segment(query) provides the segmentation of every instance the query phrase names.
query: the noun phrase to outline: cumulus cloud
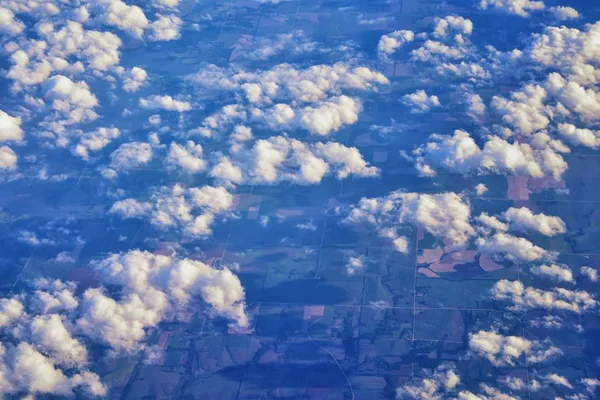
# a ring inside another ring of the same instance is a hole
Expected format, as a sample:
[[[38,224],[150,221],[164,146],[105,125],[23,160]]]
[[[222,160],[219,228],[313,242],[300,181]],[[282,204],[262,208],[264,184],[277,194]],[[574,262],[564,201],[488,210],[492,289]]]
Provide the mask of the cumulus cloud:
[[[580,269],[580,273],[582,276],[586,276],[591,282],[597,282],[598,280],[598,274],[596,270],[590,267],[586,266],[582,266]]]
[[[180,28],[182,24],[182,20],[178,16],[174,15],[161,15],[157,15],[158,19],[151,23],[150,28],[150,34],[149,38],[153,41],[170,41],[178,39],[181,37],[180,32]]]
[[[140,167],[147,164],[153,158],[153,152],[150,144],[141,142],[131,142],[129,143],[125,143],[119,146],[110,156],[111,160],[110,164],[110,168],[119,171],[124,171]]]
[[[108,25],[116,27],[138,38],[142,37],[145,29],[149,26],[149,21],[141,8],[135,5],[129,5],[120,0],[100,0],[95,4],[100,14],[98,18]]]
[[[402,100],[403,104],[407,105],[410,109],[412,113],[423,113],[429,111],[434,107],[439,107],[440,103],[438,97],[434,95],[428,96],[424,90],[419,90],[413,93],[403,96]]]
[[[567,164],[563,158],[549,146],[545,146],[541,149],[535,148],[526,143],[510,143],[497,136],[492,136],[484,143],[483,148],[479,147],[475,141],[466,131],[456,130],[453,136],[443,135],[432,135],[429,142],[415,150],[417,168],[422,175],[435,177],[437,169],[442,169],[463,174],[476,173],[496,173],[507,172],[511,174],[521,174],[537,177],[552,176],[558,179],[567,169]]]
[[[526,207],[516,208],[512,207],[502,214],[503,219],[509,224],[509,230],[514,231],[535,231],[547,236],[553,236],[567,232],[566,231],[566,225],[561,218],[554,216],[549,216],[542,213],[536,214]]]
[[[139,67],[135,66],[131,70],[123,72],[123,81],[122,88],[127,92],[135,92],[141,88],[145,83],[148,77],[147,72],[143,69]]]
[[[493,8],[508,13],[518,15],[524,17],[529,17],[531,11],[535,11],[544,10],[545,6],[543,1],[527,0],[481,0],[479,4],[480,8],[485,9]]]
[[[486,254],[503,254],[509,259],[525,261],[533,261],[554,258],[554,254],[543,249],[535,245],[526,239],[520,237],[516,237],[505,233],[499,232],[489,237],[480,237],[476,239],[476,245],[479,251]]]
[[[434,27],[433,36],[437,38],[443,38],[448,37],[449,34],[456,32],[463,34],[470,35],[473,30],[473,22],[460,16],[448,16],[443,18],[436,18]]]
[[[573,282],[573,274],[568,267],[555,264],[545,265],[547,264],[543,264],[539,266],[535,266],[531,268],[531,272],[536,275],[546,277],[555,281],[562,282]]]
[[[17,156],[15,152],[10,148],[6,146],[0,146],[0,170],[15,170],[17,163]]]
[[[394,52],[405,44],[413,41],[415,37],[414,32],[407,30],[398,30],[391,33],[382,36],[379,41],[378,46],[378,53],[380,57],[385,58],[394,53]]]
[[[8,8],[0,7],[0,32],[11,35],[15,35],[19,34],[24,30],[25,26],[22,22],[16,19],[13,11]]]
[[[347,263],[346,264],[346,270],[349,275],[353,275],[360,271],[365,269],[366,265],[366,261],[364,257],[350,257]]]
[[[284,181],[307,185],[320,183],[324,177],[334,173],[337,179],[345,179],[350,176],[371,177],[378,175],[379,171],[376,167],[369,166],[356,148],[345,146],[335,142],[309,144],[283,136],[257,140],[251,149],[237,147],[231,157],[222,156],[217,163],[211,170],[210,175],[224,182],[233,183],[247,182],[255,184],[274,184]]]
[[[151,110],[160,109],[170,111],[184,112],[192,109],[190,102],[173,99],[171,96],[165,95],[162,96],[158,95],[148,97],[139,99],[139,103],[142,108]]]
[[[547,291],[531,287],[526,287],[519,281],[500,280],[495,284],[491,290],[492,297],[497,300],[510,301],[512,304],[511,309],[517,310],[540,309],[559,311],[567,311],[579,314],[597,309],[598,303],[588,292],[582,291],[575,291],[562,288],[557,288]]]
[[[486,359],[496,366],[514,366],[518,360],[526,359],[528,363],[533,364],[543,363],[551,358],[562,354],[561,350],[548,342],[541,342],[516,336],[503,336],[502,334],[492,331],[482,331],[484,330],[469,334],[469,350],[475,355],[482,357]]]
[[[558,20],[562,21],[567,20],[571,20],[580,18],[580,14],[577,10],[571,7],[565,6],[558,6],[549,8],[549,10],[554,16]]]
[[[399,191],[395,191],[384,197],[378,198],[362,198],[357,206],[352,206],[342,222],[352,225],[366,223],[374,226],[380,236],[394,240],[400,237],[398,230],[401,224],[411,224],[421,227],[436,237],[442,238],[452,246],[464,246],[476,232],[469,222],[471,213],[470,206],[466,199],[455,193],[426,194],[412,193],[403,193]]]
[[[580,145],[596,149],[600,146],[600,131],[594,131],[589,129],[583,128],[578,128],[574,125],[569,123],[560,123],[557,130],[560,136],[564,138],[569,142],[575,145]]]
[[[301,110],[300,124],[312,133],[324,136],[338,130],[345,125],[351,125],[358,121],[358,115],[362,108],[360,102],[347,96],[338,96],[320,104],[316,107],[307,107]]]
[[[149,218],[151,224],[160,229],[181,228],[187,234],[193,237],[205,237],[212,233],[211,227],[217,215],[228,214],[233,207],[233,196],[223,187],[216,188],[209,186],[186,189],[179,185],[171,187],[163,187],[154,193],[150,202],[140,202],[132,198],[116,201],[108,212],[125,218]]]
[[[88,161],[90,152],[96,152],[104,148],[114,139],[120,137],[121,131],[117,128],[111,128],[101,127],[94,131],[85,133],[81,138],[79,142],[73,150],[75,154]]]
[[[121,286],[125,292],[121,300],[115,301],[99,289],[90,289],[85,292],[82,305],[82,317],[76,322],[88,335],[109,344],[115,349],[132,350],[138,347],[139,342],[145,335],[145,328],[156,325],[165,317],[167,310],[184,307],[195,297],[200,297],[209,305],[215,314],[229,319],[234,326],[246,327],[249,323],[245,308],[245,294],[239,279],[227,268],[215,269],[199,261],[159,255],[135,250],[129,252],[111,255],[102,260],[91,263],[92,267],[101,275],[104,282]]]
[[[171,168],[181,169],[182,170],[189,173],[198,173],[203,171],[206,167],[206,163],[203,159],[203,151],[202,146],[191,141],[187,141],[185,147],[180,145],[175,142],[171,143],[169,152],[166,161],[167,166]]]
[[[447,394],[452,392],[460,383],[460,378],[455,369],[455,368],[443,365],[437,367],[429,376],[414,383],[408,383],[396,389],[396,399],[412,399],[435,400],[444,398]]]
[[[20,142],[23,138],[23,132],[21,128],[21,117],[13,117],[0,109],[0,142],[5,141],[13,141]]]

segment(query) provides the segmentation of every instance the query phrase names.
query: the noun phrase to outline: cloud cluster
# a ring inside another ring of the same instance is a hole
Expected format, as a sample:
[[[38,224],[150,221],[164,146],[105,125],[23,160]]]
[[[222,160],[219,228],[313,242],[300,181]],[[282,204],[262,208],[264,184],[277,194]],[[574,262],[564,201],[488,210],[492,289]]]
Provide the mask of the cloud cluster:
[[[561,350],[548,342],[541,342],[516,336],[506,336],[494,331],[482,331],[484,330],[469,334],[469,349],[471,353],[486,359],[496,366],[514,366],[520,360],[526,359],[528,363],[533,364],[543,363],[551,358],[562,354]]]
[[[514,14],[523,17],[530,17],[530,12],[544,10],[545,6],[543,1],[531,0],[480,0],[479,6],[483,9],[493,8],[510,14]]]
[[[404,193],[396,190],[383,198],[362,198],[356,206],[352,206],[343,220],[344,224],[359,225],[365,223],[374,226],[380,236],[391,239],[399,251],[407,252],[406,239],[399,234],[398,230],[402,224],[411,224],[422,228],[437,238],[441,238],[453,246],[465,246],[471,237],[475,235],[475,230],[470,223],[471,209],[466,199],[453,192],[434,194]]]
[[[415,37],[414,32],[407,30],[398,30],[382,36],[379,41],[377,49],[378,49],[378,53],[381,58],[386,59],[398,49],[405,44],[413,41]]]
[[[141,202],[131,198],[117,201],[111,207],[107,213],[124,218],[147,218],[152,225],[160,229],[183,229],[184,233],[193,237],[206,237],[212,233],[211,227],[216,217],[220,215],[227,215],[234,206],[233,197],[225,188],[221,187],[204,186],[200,188],[192,188],[186,189],[178,184],[172,187],[162,187],[153,194],[150,202]]]
[[[491,295],[495,300],[508,301],[512,304],[510,309],[519,310],[540,309],[558,311],[565,311],[580,314],[598,309],[598,303],[591,294],[585,291],[556,288],[547,291],[531,287],[526,287],[519,281],[500,280],[495,284],[491,290]]]
[[[422,379],[415,383],[408,383],[396,389],[396,399],[427,399],[431,400],[444,398],[445,395],[453,392],[460,383],[460,378],[455,369],[444,365],[436,367],[432,374],[426,378]]]

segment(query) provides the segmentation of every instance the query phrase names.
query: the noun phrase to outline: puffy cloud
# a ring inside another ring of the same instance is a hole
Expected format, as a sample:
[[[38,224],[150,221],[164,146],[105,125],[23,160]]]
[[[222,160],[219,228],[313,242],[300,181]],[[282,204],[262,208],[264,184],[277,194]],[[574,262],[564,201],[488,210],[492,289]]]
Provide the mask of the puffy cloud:
[[[437,38],[444,38],[448,36],[451,32],[456,32],[468,35],[472,34],[473,28],[473,22],[460,16],[448,16],[443,18],[436,18],[434,27],[433,36]]]
[[[130,198],[122,200],[116,201],[111,207],[108,212],[109,214],[118,215],[124,218],[138,218],[143,217],[149,215],[152,208],[152,204],[145,202],[138,202],[137,200]]]
[[[187,141],[185,147],[179,145],[175,142],[171,143],[169,152],[166,161],[168,167],[177,168],[189,173],[196,173],[204,171],[206,167],[206,162],[202,159],[203,153],[202,146],[191,141]]]
[[[568,267],[554,264],[547,265],[543,264],[544,265],[536,266],[531,268],[531,272],[536,275],[546,277],[559,282],[573,282],[573,274]]]
[[[598,280],[598,274],[596,270],[590,267],[586,266],[582,266],[580,269],[580,273],[582,276],[586,276],[591,282],[597,282]]]
[[[108,25],[116,27],[130,34],[135,37],[142,38],[144,31],[149,25],[149,21],[141,8],[135,5],[129,5],[120,0],[101,0],[94,4],[96,4],[100,13],[99,18]]]
[[[533,261],[553,258],[554,254],[543,249],[533,244],[525,238],[517,237],[505,233],[499,232],[490,237],[481,237],[477,238],[476,243],[478,250],[483,253],[490,254],[504,254],[506,258],[526,261]]]
[[[31,333],[32,341],[50,354],[55,362],[61,365],[70,366],[80,366],[86,364],[88,357],[86,347],[72,336],[65,326],[61,317],[57,314],[35,316],[31,322]]]
[[[595,149],[600,148],[600,131],[594,131],[589,129],[583,128],[577,128],[575,125],[567,123],[560,123],[558,126],[558,133],[563,137],[569,142],[575,145],[581,145]]]
[[[212,65],[206,67],[197,73],[189,76],[188,80],[206,88],[217,88],[229,90],[241,90],[241,86],[246,83],[254,83],[259,85],[262,93],[271,101],[282,100],[289,100],[297,102],[316,103],[321,102],[331,97],[341,95],[344,90],[359,90],[364,91],[375,90],[381,85],[389,85],[389,80],[382,74],[365,67],[353,67],[341,62],[333,65],[315,65],[303,70],[298,70],[288,64],[275,65],[272,69],[255,73],[243,71],[228,71]]]
[[[20,126],[21,124],[21,117],[13,117],[0,109],[0,142],[5,141],[15,141],[20,142],[23,138],[23,132]]]
[[[578,19],[580,16],[579,12],[575,9],[571,7],[563,6],[549,7],[549,11],[554,15],[556,19],[563,21],[564,20]]]
[[[523,51],[524,58],[537,65],[554,70],[558,69],[569,79],[581,84],[594,83],[600,81],[600,72],[596,68],[596,61],[600,55],[600,50],[596,44],[600,35],[600,22],[585,25],[585,30],[580,31],[574,28],[549,26],[544,29],[543,33],[533,35],[530,43]]]
[[[566,387],[570,389],[573,389],[573,387],[568,380],[568,379],[563,376],[559,375],[555,373],[550,373],[541,378],[545,381],[544,382],[556,385],[557,386],[562,386]]]
[[[92,267],[101,274],[104,282],[122,286],[126,295],[118,302],[108,297],[100,289],[90,289],[85,292],[83,303],[84,313],[78,323],[86,333],[108,343],[116,349],[131,350],[137,348],[139,342],[145,335],[145,328],[156,325],[166,317],[167,310],[184,307],[195,297],[201,297],[211,308],[214,313],[230,320],[234,326],[247,327],[249,322],[245,311],[244,290],[238,278],[228,268],[215,269],[199,261],[188,259],[181,259],[134,250],[127,253],[113,254],[102,260],[91,263]]]
[[[378,45],[378,53],[380,57],[385,58],[395,52],[399,48],[405,44],[413,41],[415,36],[413,31],[407,30],[399,30],[393,32],[389,34],[383,35],[380,39]]]
[[[464,246],[476,232],[469,222],[471,213],[470,207],[466,199],[457,194],[452,192],[437,194],[402,193],[396,190],[385,197],[377,198],[362,198],[357,206],[352,206],[343,222],[349,224],[355,224],[368,223],[375,226],[380,236],[389,238],[393,240],[399,237],[398,230],[401,224],[412,224],[421,227],[436,237],[442,238],[450,244],[456,246]]]
[[[68,376],[61,370],[56,368],[52,360],[38,351],[30,343],[21,342],[16,347],[6,348],[0,343],[0,380],[3,384],[0,388],[0,394],[23,393],[60,395],[65,396],[73,396],[73,388],[82,387],[88,394],[101,396],[106,394],[106,388],[101,384],[98,375],[88,372]]]
[[[118,171],[138,168],[148,163],[153,158],[153,153],[150,144],[141,142],[131,142],[129,143],[125,143],[119,146],[110,156],[111,160],[110,167]]]
[[[509,230],[514,231],[536,231],[546,236],[553,236],[567,232],[566,231],[566,225],[561,218],[553,216],[548,216],[542,213],[538,214],[534,214],[532,211],[525,207],[517,208],[512,207],[502,214],[503,218],[509,223]]]
[[[419,90],[414,93],[403,96],[402,102],[410,108],[412,113],[423,113],[431,110],[431,108],[440,106],[440,103],[438,97],[434,95],[430,96],[423,90]]]
[[[529,17],[529,12],[534,11],[543,10],[545,7],[543,1],[529,0],[481,0],[479,4],[480,8],[484,9],[493,8],[500,10],[507,13],[518,15],[524,17]]]
[[[526,287],[519,281],[500,280],[495,284],[491,290],[491,294],[494,299],[509,301],[512,303],[511,309],[517,310],[542,309],[560,311],[569,311],[579,314],[596,309],[598,305],[597,301],[587,292],[583,291],[574,291],[562,288],[554,288],[550,291],[546,291],[531,287]]]
[[[413,61],[430,62],[435,64],[439,64],[446,60],[461,60],[469,57],[471,50],[464,46],[449,46],[438,41],[431,40],[427,40],[420,48],[416,49],[411,52],[411,58]]]
[[[349,275],[353,275],[359,271],[364,270],[366,266],[366,261],[364,257],[350,257],[347,263],[346,264],[346,270]]]
[[[14,298],[10,298],[8,299],[4,298],[0,300],[0,329],[8,326],[20,318],[24,313],[24,306],[18,299]]]
[[[149,97],[140,99],[139,103],[142,108],[152,110],[159,109],[171,111],[183,112],[191,110],[191,106],[189,102],[174,99],[170,96],[166,95],[162,96],[158,95],[154,95]]]
[[[136,66],[131,69],[123,74],[123,83],[122,88],[127,92],[135,92],[141,88],[144,84],[148,77],[147,72],[143,69]]]
[[[548,77],[545,86],[549,93],[552,93],[558,102],[577,114],[583,120],[587,122],[596,122],[600,120],[600,94],[592,89],[587,89],[574,81],[569,81],[557,73],[551,73]]]
[[[350,176],[367,177],[376,176],[379,172],[377,168],[369,166],[356,148],[345,146],[335,142],[307,144],[295,139],[291,139],[285,136],[278,136],[256,141],[250,150],[238,146],[232,155],[233,159],[223,156],[211,171],[211,176],[230,183],[246,182],[256,184],[275,184],[283,181],[287,181],[299,184],[315,184],[320,182],[326,175],[333,174],[339,179],[345,179]]]
[[[74,149],[74,153],[85,160],[89,159],[89,151],[96,152],[104,148],[114,139],[120,137],[121,131],[117,128],[111,128],[101,127],[94,131],[85,133],[81,138],[79,142]]]
[[[509,395],[503,392],[496,388],[490,386],[486,384],[481,384],[479,385],[481,393],[475,394],[469,391],[460,391],[458,398],[460,400],[519,400],[520,398]]]
[[[226,214],[233,208],[233,197],[223,188],[208,187],[184,189],[181,185],[176,185],[171,188],[163,187],[153,194],[151,202],[140,202],[134,199],[126,199],[115,202],[108,212],[126,218],[149,218],[151,224],[160,229],[167,229],[176,227],[183,228],[186,233],[194,237],[203,237],[213,233],[210,228],[215,219],[215,215]]]
[[[150,34],[149,38],[153,41],[170,41],[175,40],[180,38],[180,28],[182,24],[182,20],[175,15],[160,15],[160,14],[156,16],[159,18],[150,25]]]
[[[475,186],[475,191],[478,196],[481,196],[487,192],[488,190],[487,186],[484,184],[480,183]]]
[[[300,124],[312,133],[324,136],[338,130],[345,125],[350,125],[358,122],[358,114],[362,108],[359,101],[347,96],[341,96],[332,98],[325,102],[320,104],[316,108],[308,107],[302,109],[300,119]]]
[[[562,351],[558,348],[547,342],[541,342],[516,336],[505,336],[493,331],[481,331],[469,334],[469,350],[474,354],[486,359],[496,366],[514,366],[517,361],[524,358],[528,363],[533,364],[541,363],[555,356],[561,355]]]
[[[545,102],[547,99],[547,93],[545,89],[539,85],[527,84],[522,90],[511,93],[511,101],[498,96],[492,98],[492,106],[502,117],[503,121],[507,124],[516,128],[522,133],[529,134],[546,128],[549,124],[548,111]]]
[[[475,172],[480,173],[493,173],[508,172],[512,174],[530,175],[536,177],[540,177],[549,175],[558,179],[567,169],[567,165],[562,156],[554,151],[550,146],[546,146],[542,149],[537,149],[526,143],[516,143],[512,144],[497,136],[490,137],[484,144],[483,148],[479,147],[474,140],[466,131],[456,130],[453,136],[443,135],[432,135],[429,142],[414,151],[417,163],[416,167],[423,176],[436,176],[436,167],[464,174]]]
[[[475,94],[468,94],[466,100],[467,107],[467,111],[468,115],[475,119],[477,119],[485,115],[486,107],[482,99],[479,95]]]
[[[12,170],[16,169],[17,160],[17,156],[15,152],[10,148],[6,146],[0,146],[0,170]]]
[[[438,400],[446,397],[445,395],[453,391],[460,383],[460,378],[453,367],[442,365],[437,367],[429,377],[423,379],[416,383],[408,383],[396,389],[396,399],[411,399]]]
[[[25,25],[20,21],[16,19],[14,13],[9,8],[0,7],[0,32],[11,35],[16,35],[20,33],[25,29]]]

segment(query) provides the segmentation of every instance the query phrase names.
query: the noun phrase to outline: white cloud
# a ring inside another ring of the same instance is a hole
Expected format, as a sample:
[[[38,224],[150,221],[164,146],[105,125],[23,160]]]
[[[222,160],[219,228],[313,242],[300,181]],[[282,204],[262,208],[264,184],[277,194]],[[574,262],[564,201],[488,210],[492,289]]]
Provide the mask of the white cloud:
[[[480,237],[476,240],[476,244],[479,251],[486,254],[503,254],[509,259],[513,259],[525,261],[533,261],[553,258],[554,254],[543,249],[533,244],[525,238],[517,237],[505,233],[499,232],[490,237]]]
[[[547,265],[543,264],[539,266],[535,266],[531,268],[531,272],[536,275],[546,277],[559,282],[573,282],[573,274],[568,267],[554,264]]]
[[[16,35],[21,33],[25,29],[25,25],[21,21],[16,19],[14,14],[9,8],[0,7],[0,32],[11,35]]]
[[[473,23],[468,19],[466,19],[460,16],[448,16],[443,18],[436,18],[434,27],[433,36],[437,38],[446,38],[451,33],[456,32],[468,35],[472,34],[473,28]]]
[[[551,176],[558,178],[566,171],[567,165],[562,156],[553,150],[550,146],[546,146],[542,149],[537,149],[526,143],[516,143],[512,144],[497,136],[490,136],[481,149],[472,138],[466,131],[456,130],[453,136],[443,135],[432,135],[429,142],[414,151],[417,163],[416,167],[423,176],[435,176],[437,168],[465,174],[474,173],[494,173],[507,172],[511,174],[529,175],[534,177]]]
[[[375,226],[380,235],[394,240],[399,237],[398,230],[402,224],[412,224],[423,228],[436,237],[442,238],[452,246],[464,246],[476,232],[469,222],[470,216],[470,206],[466,199],[457,194],[452,192],[437,194],[404,193],[396,191],[385,197],[377,198],[362,198],[356,206],[351,207],[343,221],[348,224],[359,224],[366,223]]]
[[[123,74],[123,83],[122,88],[127,92],[135,92],[141,88],[147,80],[148,76],[147,72],[143,69],[139,67],[135,66],[131,70],[127,71]]]
[[[104,282],[122,286],[126,295],[118,302],[108,297],[100,289],[89,289],[85,292],[83,303],[84,313],[77,323],[87,334],[108,343],[116,349],[132,350],[137,348],[141,339],[145,336],[145,328],[155,326],[166,317],[166,312],[171,309],[183,308],[196,296],[203,298],[211,307],[214,313],[230,320],[232,325],[245,328],[249,322],[245,311],[244,290],[238,278],[228,268],[215,269],[199,261],[188,259],[181,259],[134,250],[127,253],[113,254],[104,259],[90,264],[101,275]]]
[[[131,142],[129,143],[125,143],[119,146],[110,156],[111,160],[110,167],[116,170],[127,170],[141,167],[147,164],[153,158],[153,152],[151,147],[148,143],[138,142]]]
[[[402,399],[439,400],[448,396],[460,383],[460,378],[455,369],[444,365],[440,365],[426,378],[422,379],[415,383],[408,383],[396,389],[396,399]]]
[[[158,19],[151,23],[150,28],[151,32],[149,38],[153,41],[170,41],[178,39],[181,37],[180,33],[180,29],[182,24],[182,20],[178,16],[174,15],[163,15],[157,14]]]
[[[547,99],[547,91],[541,86],[532,84],[528,84],[519,91],[513,92],[510,100],[497,96],[492,97],[492,106],[502,117],[503,121],[507,124],[516,128],[523,133],[528,134],[544,129],[549,125],[550,121],[548,117],[549,112],[545,103]]]
[[[380,57],[385,58],[394,53],[397,49],[401,47],[405,44],[413,41],[415,36],[413,32],[409,30],[399,30],[382,36],[379,41],[378,46],[378,53]]]
[[[167,167],[180,169],[188,173],[198,173],[204,171],[206,167],[206,163],[203,159],[203,151],[202,146],[191,141],[187,141],[185,147],[182,146],[174,142],[171,143],[169,152],[166,161]]]
[[[488,191],[488,189],[486,185],[482,183],[480,183],[475,186],[475,191],[478,196],[482,196],[484,194]]]
[[[69,367],[86,365],[88,357],[86,348],[83,344],[73,337],[67,329],[61,316],[57,314],[51,314],[37,316],[31,320],[31,337],[33,342],[49,353],[57,364]]]
[[[162,96],[158,95],[147,97],[139,100],[139,103],[142,108],[151,110],[160,109],[170,111],[184,112],[192,109],[190,102],[173,99],[171,96],[166,95]]]
[[[595,149],[600,148],[600,130],[596,131],[584,128],[578,128],[574,125],[569,123],[559,123],[558,126],[558,133],[563,137],[569,142],[575,145],[581,145]]]
[[[412,113],[423,113],[429,111],[434,107],[439,107],[440,103],[438,97],[434,95],[430,96],[423,90],[419,90],[411,94],[403,95],[402,102],[410,108]]]
[[[467,113],[472,118],[476,120],[481,117],[485,115],[486,111],[486,107],[482,99],[479,95],[475,94],[469,94],[466,99],[467,109]]]
[[[346,270],[349,275],[353,275],[358,272],[365,269],[366,265],[366,261],[364,257],[350,257],[347,263],[346,264]]]
[[[144,30],[149,26],[149,21],[141,8],[135,5],[129,5],[120,0],[100,0],[95,4],[101,12],[99,18],[108,25],[114,26],[130,34],[135,37],[140,38],[143,36]]]
[[[358,122],[358,115],[362,108],[361,104],[358,100],[345,96],[334,97],[325,102],[318,104],[317,108],[309,107],[302,109],[300,116],[300,121],[301,125],[312,133],[324,136],[338,130],[345,125],[350,125]]]
[[[22,341],[15,347],[6,348],[0,343],[0,380],[3,384],[0,388],[0,394],[23,393],[49,394],[67,396],[73,396],[73,388],[82,387],[92,396],[98,395],[102,396],[106,394],[106,388],[101,384],[97,375],[89,372],[85,372],[67,377],[62,370],[56,368],[51,359],[36,350],[32,345]]]
[[[573,386],[569,383],[568,379],[563,376],[559,375],[555,373],[549,373],[543,377],[543,379],[546,383],[550,383],[555,385],[558,386],[563,386],[570,389],[573,389]]]
[[[17,160],[17,156],[15,152],[10,148],[6,146],[0,146],[0,170],[12,170],[16,169]]]
[[[21,117],[13,117],[9,115],[4,111],[0,110],[0,142],[5,141],[14,141],[18,142],[22,141],[23,137],[23,132],[20,126],[21,124]]]
[[[122,200],[116,201],[111,207],[108,212],[109,214],[118,215],[124,218],[138,218],[143,217],[149,215],[152,208],[152,204],[145,202],[138,202],[137,200],[130,198]]]
[[[482,331],[484,330],[469,334],[469,348],[472,353],[486,359],[496,366],[514,366],[517,361],[524,358],[528,363],[533,364],[541,363],[555,356],[561,355],[563,351],[549,343],[532,340],[516,336],[505,336],[493,331]]]
[[[550,291],[546,291],[531,287],[526,287],[519,281],[500,280],[495,284],[491,290],[491,294],[494,299],[509,301],[512,303],[511,309],[518,310],[540,309],[562,311],[568,311],[580,314],[597,309],[598,303],[588,292],[582,291],[574,291],[562,288],[554,288]]]
[[[580,273],[582,276],[586,276],[591,282],[597,282],[598,280],[598,274],[596,270],[590,267],[586,266],[582,266],[580,269]]]
[[[481,0],[479,6],[483,9],[494,8],[507,13],[518,15],[524,17],[529,17],[529,12],[543,10],[545,7],[543,1],[527,0]]]
[[[575,9],[571,7],[565,6],[558,6],[549,8],[549,10],[555,17],[557,19],[561,21],[566,20],[578,19],[580,16],[579,12]]]
[[[502,216],[509,224],[509,230],[514,231],[536,231],[546,236],[553,236],[567,232],[566,231],[566,225],[561,218],[554,216],[549,216],[542,213],[538,214],[534,214],[532,211],[525,207],[517,208],[512,207],[502,214]]]
[[[85,133],[81,138],[79,142],[74,149],[74,153],[85,160],[89,159],[89,151],[96,152],[104,148],[114,139],[120,137],[121,131],[117,128],[111,128],[101,127],[94,131]]]
[[[24,306],[18,299],[14,298],[4,298],[0,300],[0,329],[8,326],[19,319],[24,313]]]

